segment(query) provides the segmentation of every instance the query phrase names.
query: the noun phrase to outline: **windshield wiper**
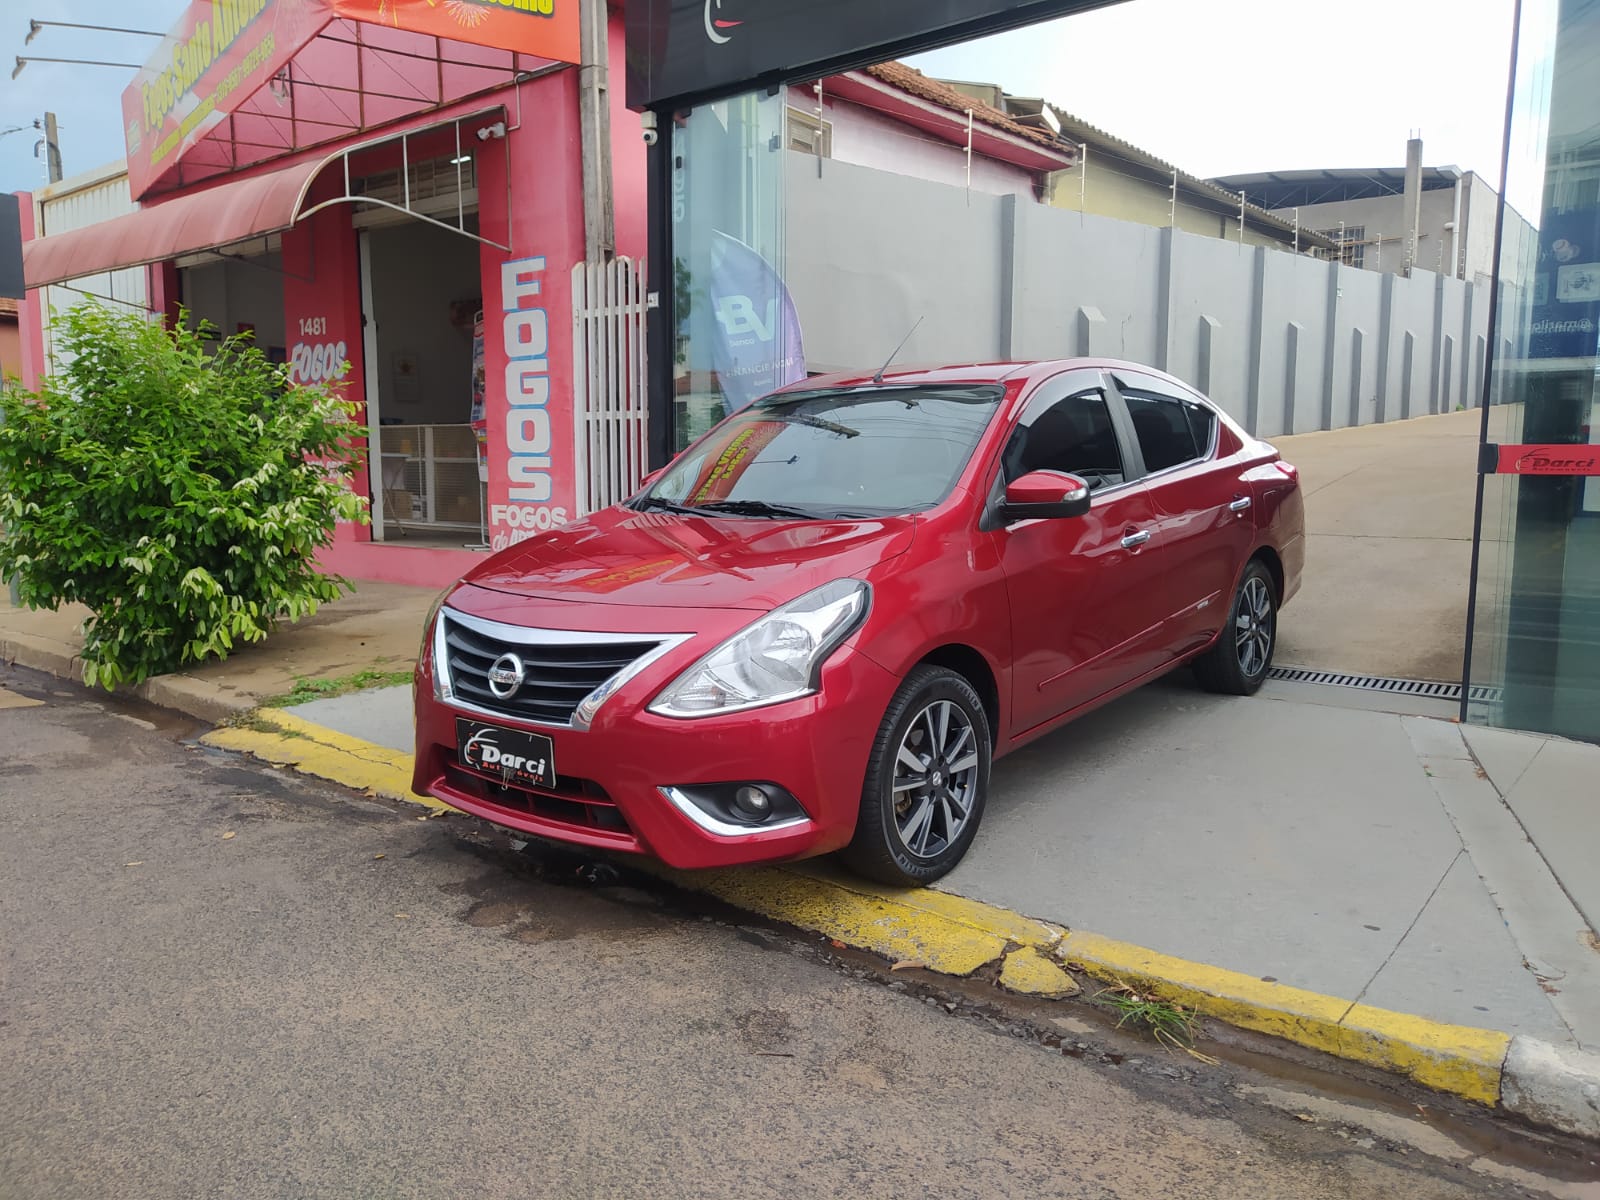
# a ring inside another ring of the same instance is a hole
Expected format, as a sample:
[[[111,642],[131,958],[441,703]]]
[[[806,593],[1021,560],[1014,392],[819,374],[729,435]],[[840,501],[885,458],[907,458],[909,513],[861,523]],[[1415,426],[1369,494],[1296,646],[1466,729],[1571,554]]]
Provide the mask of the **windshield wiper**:
[[[792,518],[811,520],[819,519],[815,513],[797,508],[755,499],[723,500],[695,506],[695,510],[761,517]]]
[[[693,515],[698,511],[696,508],[676,503],[657,496],[647,496],[631,505],[638,511],[664,511],[678,514]]]
[[[846,438],[853,438],[861,435],[859,430],[809,414],[792,413],[783,415],[782,419],[787,422],[804,425],[840,435]]]

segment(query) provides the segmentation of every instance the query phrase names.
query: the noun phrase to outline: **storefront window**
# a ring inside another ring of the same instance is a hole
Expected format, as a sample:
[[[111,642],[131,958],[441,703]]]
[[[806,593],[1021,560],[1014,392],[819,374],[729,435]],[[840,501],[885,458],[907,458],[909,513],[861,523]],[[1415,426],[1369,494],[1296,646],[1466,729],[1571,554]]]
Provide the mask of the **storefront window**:
[[[678,451],[728,413],[783,384],[805,376],[798,325],[782,283],[784,267],[784,180],[786,103],[783,88],[714,102],[677,116],[673,122],[671,191],[674,259],[674,429]]]
[[[1507,203],[1528,217],[1537,231],[1533,246],[1504,245],[1498,272],[1500,280],[1532,280],[1525,288],[1503,284],[1494,338],[1488,441],[1499,446],[1551,448],[1501,457],[1501,472],[1487,476],[1470,682],[1485,689],[1469,706],[1469,717],[1485,723],[1600,740],[1600,479],[1561,465],[1581,458],[1558,448],[1600,443],[1600,111],[1600,0],[1523,0],[1506,190]]]

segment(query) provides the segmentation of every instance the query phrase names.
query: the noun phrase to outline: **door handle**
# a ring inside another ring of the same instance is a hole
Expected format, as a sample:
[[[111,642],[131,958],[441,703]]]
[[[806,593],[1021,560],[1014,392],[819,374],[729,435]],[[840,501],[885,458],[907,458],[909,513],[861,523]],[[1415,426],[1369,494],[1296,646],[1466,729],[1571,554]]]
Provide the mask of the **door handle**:
[[[1247,510],[1251,507],[1252,501],[1250,497],[1238,497],[1228,505],[1230,511],[1237,513],[1241,513]]]
[[[1128,534],[1121,539],[1121,546],[1125,549],[1134,549],[1149,541],[1151,534],[1147,531],[1138,531]]]

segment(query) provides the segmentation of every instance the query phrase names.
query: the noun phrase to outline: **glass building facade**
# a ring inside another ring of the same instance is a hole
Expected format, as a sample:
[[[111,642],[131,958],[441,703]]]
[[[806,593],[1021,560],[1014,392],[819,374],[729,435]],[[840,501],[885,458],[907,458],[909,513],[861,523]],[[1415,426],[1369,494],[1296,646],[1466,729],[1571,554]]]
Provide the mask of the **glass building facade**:
[[[782,280],[785,268],[785,171],[786,89],[779,87],[710,102],[676,115],[672,121],[670,186],[675,330],[673,340],[673,453],[683,449],[728,413],[804,373],[786,374],[782,364],[802,362],[798,324],[792,318]]]
[[[1600,741],[1600,477],[1588,474],[1600,439],[1600,0],[1522,0],[1507,144],[1506,203],[1532,221],[1538,237],[1526,248],[1505,244],[1497,270],[1499,280],[1532,280],[1526,287],[1500,286],[1494,332],[1490,404],[1485,411],[1486,456],[1469,667],[1473,695],[1466,714],[1474,722]]]
[[[1600,741],[1600,474],[1593,473],[1600,458],[1600,0],[1521,0],[1506,144],[1505,204],[1533,226],[1535,237],[1506,236],[1496,265],[1499,284],[1490,347],[1489,404],[1484,408],[1481,517],[1475,552],[1464,714],[1471,722]],[[805,374],[800,329],[785,289],[788,98],[785,86],[769,84],[739,95],[661,110],[664,223],[672,283],[663,356],[671,359],[667,457],[750,400]]]

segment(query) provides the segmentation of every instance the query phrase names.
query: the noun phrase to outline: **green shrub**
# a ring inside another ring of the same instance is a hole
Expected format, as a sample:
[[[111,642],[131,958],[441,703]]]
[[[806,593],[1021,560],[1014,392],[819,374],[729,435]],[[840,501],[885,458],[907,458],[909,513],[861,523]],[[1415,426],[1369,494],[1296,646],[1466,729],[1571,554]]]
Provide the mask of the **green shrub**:
[[[85,304],[56,321],[55,339],[69,363],[37,392],[11,391],[0,398],[0,577],[15,576],[23,604],[48,610],[76,600],[90,608],[83,653],[85,682],[109,688],[231,652],[236,643],[261,641],[279,621],[300,619],[350,588],[345,580],[318,573],[313,555],[332,540],[336,519],[365,520],[364,501],[348,487],[357,460],[348,443],[366,432],[351,422],[354,407],[325,387],[289,387],[286,367],[271,364],[245,337],[211,344],[184,323],[170,330],[139,315]]]

